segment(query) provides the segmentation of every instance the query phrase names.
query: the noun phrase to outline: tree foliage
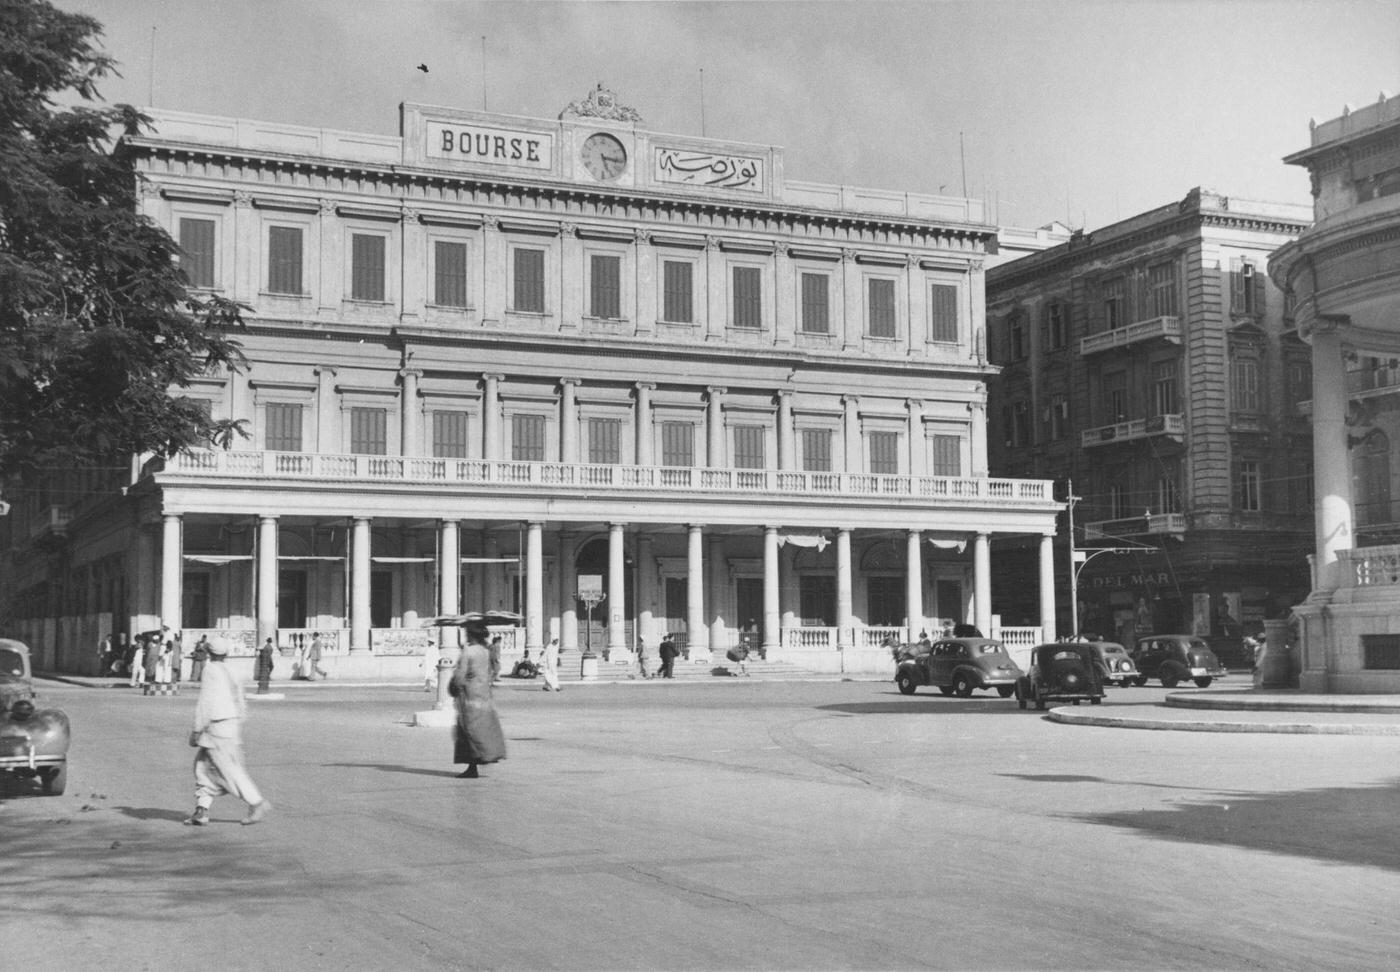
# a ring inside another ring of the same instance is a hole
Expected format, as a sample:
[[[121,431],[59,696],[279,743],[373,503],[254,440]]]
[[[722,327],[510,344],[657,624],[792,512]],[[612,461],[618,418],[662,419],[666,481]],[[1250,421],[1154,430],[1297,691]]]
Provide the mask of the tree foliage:
[[[211,419],[199,403],[177,392],[204,372],[243,364],[238,342],[229,333],[241,325],[240,306],[222,298],[201,299],[190,292],[178,263],[179,247],[166,232],[138,212],[138,174],[113,146],[115,135],[139,133],[150,122],[129,105],[99,106],[96,82],[115,71],[114,61],[97,47],[102,28],[92,17],[62,12],[42,0],[0,0],[0,476],[107,461],[141,451],[173,456],[181,448],[227,442],[242,430],[234,422]]]

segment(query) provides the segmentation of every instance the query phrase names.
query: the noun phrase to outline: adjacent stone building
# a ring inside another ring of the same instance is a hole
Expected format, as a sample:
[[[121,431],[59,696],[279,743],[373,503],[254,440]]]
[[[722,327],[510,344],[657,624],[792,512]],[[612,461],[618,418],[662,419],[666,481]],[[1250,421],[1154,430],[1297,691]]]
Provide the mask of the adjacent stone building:
[[[1067,501],[1072,482],[1074,539],[1077,578],[1072,578],[1067,511],[1055,560],[1060,595],[1057,627],[1097,632],[1127,643],[1149,632],[1189,632],[1212,636],[1233,661],[1243,630],[1258,630],[1264,619],[1283,616],[1306,590],[1312,504],[1310,426],[1301,405],[1311,396],[1308,350],[1264,269],[1270,253],[1309,225],[1307,208],[1243,200],[1196,188],[1180,200],[988,270],[989,354],[1002,370],[989,387],[989,468],[998,475],[1055,480],[1058,498]],[[1016,596],[1026,583],[1009,540],[995,586],[1008,623],[1017,623],[1036,603]]]
[[[3,569],[12,626],[35,642],[46,665],[83,669],[105,630],[129,634],[157,625],[232,638],[245,653],[268,636],[290,649],[320,634],[333,672],[392,672],[424,649],[426,618],[470,609],[515,609],[525,617],[515,646],[537,649],[550,637],[606,650],[616,661],[674,631],[698,659],[748,638],[770,655],[829,670],[888,665],[879,643],[949,619],[993,626],[991,538],[1037,536],[1032,588],[1053,634],[1051,540],[1060,507],[1044,479],[987,476],[983,262],[996,237],[975,201],[788,181],[781,149],[653,132],[601,87],[553,121],[404,105],[396,138],[160,111],[153,132],[121,141],[140,182],[143,211],[178,239],[191,285],[247,303],[246,371],[205,375],[181,393],[247,425],[249,437],[225,451],[196,451],[89,484],[70,477],[15,510]]]
[[[1400,693],[1400,466],[1395,459],[1396,443],[1400,443],[1400,98],[1382,95],[1377,102],[1312,127],[1310,146],[1284,160],[1309,169],[1316,224],[1273,256],[1268,267],[1272,280],[1291,295],[1298,332],[1311,346],[1316,511],[1313,579],[1309,596],[1299,605],[1301,688],[1311,692]]]

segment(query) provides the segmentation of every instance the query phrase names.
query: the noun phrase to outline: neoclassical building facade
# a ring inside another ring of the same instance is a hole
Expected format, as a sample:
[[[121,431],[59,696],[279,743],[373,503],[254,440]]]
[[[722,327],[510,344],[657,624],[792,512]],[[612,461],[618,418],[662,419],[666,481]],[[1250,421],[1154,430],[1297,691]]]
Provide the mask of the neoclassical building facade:
[[[1400,439],[1400,98],[1383,95],[1374,103],[1311,127],[1311,145],[1284,160],[1309,169],[1316,221],[1313,228],[1272,256],[1269,275],[1292,296],[1299,333],[1310,343],[1313,381],[1312,408],[1316,505],[1312,592],[1299,607],[1300,688],[1316,692],[1400,693],[1400,467],[1393,452]]]
[[[999,533],[1039,537],[1046,636],[1054,634],[1050,543],[1059,506],[1047,482],[987,477],[982,263],[996,236],[975,201],[787,181],[780,148],[655,133],[601,87],[553,121],[406,105],[395,138],[153,110],[155,130],[121,141],[140,181],[143,211],[179,241],[191,287],[246,303],[245,369],[205,376],[180,392],[246,424],[248,436],[229,447],[139,464],[122,497],[68,503],[59,529],[37,508],[38,533],[61,532],[62,564],[17,586],[20,618],[110,616],[114,630],[136,632],[162,622],[191,636],[214,631],[249,651],[268,636],[288,648],[320,633],[332,665],[351,673],[387,672],[424,648],[431,616],[502,607],[524,616],[515,647],[536,650],[550,637],[622,658],[672,632],[701,660],[747,637],[776,657],[832,671],[888,663],[878,642],[951,619],[993,627],[990,539]]]

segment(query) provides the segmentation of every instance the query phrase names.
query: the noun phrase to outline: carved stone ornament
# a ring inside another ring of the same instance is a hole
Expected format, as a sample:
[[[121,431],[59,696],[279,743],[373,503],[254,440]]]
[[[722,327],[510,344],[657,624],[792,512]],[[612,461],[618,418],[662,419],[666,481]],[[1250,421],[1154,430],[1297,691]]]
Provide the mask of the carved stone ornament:
[[[643,245],[650,244],[652,237],[650,232],[641,228],[634,229],[634,239],[636,243]]]
[[[235,190],[233,194],[233,204],[236,208],[243,209],[249,209],[252,205],[252,194],[244,190]]]
[[[856,259],[856,251],[852,249],[841,249],[841,259],[843,263],[853,263]]]
[[[642,123],[642,117],[635,109],[618,103],[616,93],[606,88],[600,82],[585,100],[572,102],[560,113],[559,118],[596,118],[612,121]]]
[[[320,213],[324,216],[330,216],[335,215],[337,204],[336,200],[328,198],[323,198],[318,200]]]
[[[159,197],[159,187],[149,180],[138,176],[137,189],[139,197],[143,199],[150,199]]]
[[[578,230],[577,225],[571,222],[566,221],[559,223],[560,233],[562,237],[576,237]]]

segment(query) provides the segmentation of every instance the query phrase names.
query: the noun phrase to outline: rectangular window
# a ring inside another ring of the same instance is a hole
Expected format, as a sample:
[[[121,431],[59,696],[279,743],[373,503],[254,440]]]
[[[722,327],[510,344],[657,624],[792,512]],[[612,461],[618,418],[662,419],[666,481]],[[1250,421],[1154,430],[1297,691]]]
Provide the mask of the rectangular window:
[[[1068,402],[1066,396],[1062,394],[1056,394],[1051,396],[1051,401],[1048,410],[1048,425],[1049,439],[1054,442],[1063,439],[1067,432],[1068,416]]]
[[[1027,354],[1026,341],[1026,322],[1024,317],[1020,312],[1010,318],[1008,324],[1008,343],[1009,361],[1018,361],[1025,358]]]
[[[351,298],[356,300],[385,301],[385,238],[378,235],[352,234],[352,265]]]
[[[267,405],[265,415],[266,426],[265,433],[265,446],[267,450],[281,452],[300,452],[302,448],[302,405],[272,403]]]
[[[868,434],[867,445],[869,452],[869,473],[880,475],[897,475],[899,471],[899,458],[898,454],[899,434],[894,432],[873,432]]]
[[[269,264],[268,269],[268,291],[273,294],[303,295],[303,230],[295,227],[271,226],[269,230],[268,243]]]
[[[513,252],[513,311],[544,314],[545,304],[544,250],[525,248],[516,248]]]
[[[763,426],[735,426],[733,430],[734,444],[734,467],[744,469],[760,469],[765,468],[764,430]]]
[[[756,267],[734,266],[732,270],[733,292],[733,324],[737,327],[758,328],[762,326],[761,300],[762,296],[762,270]]]
[[[465,308],[467,304],[467,244],[457,242],[435,241],[434,248],[434,303],[442,307]]]
[[[1262,510],[1262,476],[1259,462],[1251,460],[1243,460],[1238,463],[1237,487],[1238,493],[1238,509],[1247,512],[1258,512]]]
[[[930,339],[935,342],[953,343],[958,341],[958,289],[956,285],[933,284],[930,291]]]
[[[1111,482],[1108,487],[1108,495],[1110,514],[1110,519],[1125,519],[1129,517],[1128,490],[1122,482]]]
[[[526,461],[543,462],[545,457],[545,416],[536,414],[513,414],[512,419],[512,459],[516,461]]]
[[[807,429],[802,431],[802,463],[804,471],[815,472],[830,472],[832,468],[831,446],[832,434],[830,429]]]
[[[215,221],[203,219],[183,218],[179,220],[179,245],[181,252],[180,266],[190,286],[197,288],[213,288],[215,284]]]
[[[1181,512],[1180,493],[1175,473],[1158,478],[1158,508],[1160,512],[1166,514],[1177,513]]]
[[[869,333],[871,337],[892,338],[897,336],[895,301],[895,281],[887,279],[869,279],[868,284],[868,301]]]
[[[588,462],[598,464],[617,464],[621,462],[620,437],[622,422],[616,419],[589,419],[588,424]]]
[[[1057,301],[1047,307],[1047,326],[1050,346],[1054,349],[1061,349],[1067,346],[1068,340],[1068,335],[1066,305]]]
[[[1248,259],[1237,257],[1231,259],[1231,312],[1236,314],[1255,315],[1263,312],[1263,281],[1254,264]]]
[[[621,257],[595,254],[590,256],[590,315],[596,318],[621,319]]]
[[[1164,263],[1150,267],[1148,271],[1148,317],[1174,316],[1178,314],[1176,267],[1176,263]]]
[[[1180,413],[1178,390],[1177,367],[1175,360],[1159,361],[1153,365],[1153,417],[1158,417]]]
[[[387,414],[385,409],[375,408],[351,408],[351,453],[359,455],[387,455]]]
[[[830,330],[829,307],[829,275],[822,273],[801,273],[801,327],[805,333],[827,334]]]
[[[1259,362],[1253,358],[1237,357],[1231,361],[1231,403],[1233,411],[1244,413],[1257,413],[1260,409],[1259,378]]]
[[[459,411],[433,411],[432,416],[432,456],[440,458],[467,458],[467,436],[468,418],[467,413]]]
[[[1023,401],[1015,403],[1011,406],[1011,427],[1010,431],[1011,445],[1017,447],[1030,445],[1029,428],[1029,413],[1027,403]]]
[[[1105,282],[1103,289],[1103,301],[1105,324],[1106,329],[1112,330],[1123,326],[1128,323],[1126,316],[1126,281],[1122,278],[1116,278]]]
[[[1104,418],[1106,425],[1125,421],[1127,417],[1127,379],[1126,372],[1119,371],[1103,376],[1103,398]]]
[[[1288,399],[1293,405],[1312,399],[1312,379],[1311,362],[1299,359],[1289,360],[1286,366],[1287,370]]]
[[[1363,668],[1367,670],[1400,670],[1400,635],[1390,634],[1364,634],[1360,636],[1363,652]]]
[[[662,465],[670,467],[694,467],[694,424],[682,422],[663,422],[661,427],[662,449]]]
[[[956,477],[962,475],[961,464],[961,438],[953,435],[934,435],[931,440],[931,449],[930,462],[933,476]]]
[[[693,307],[693,266],[690,262],[674,261],[663,261],[663,312],[665,321],[680,323],[690,323],[694,322]]]

